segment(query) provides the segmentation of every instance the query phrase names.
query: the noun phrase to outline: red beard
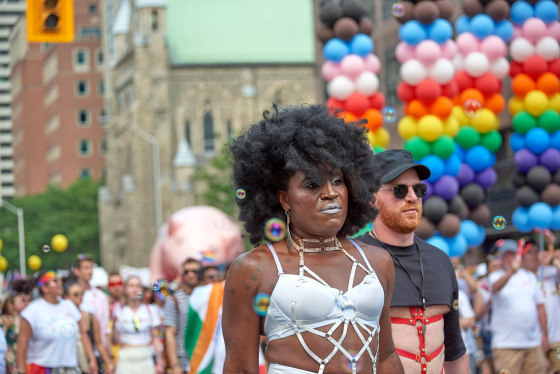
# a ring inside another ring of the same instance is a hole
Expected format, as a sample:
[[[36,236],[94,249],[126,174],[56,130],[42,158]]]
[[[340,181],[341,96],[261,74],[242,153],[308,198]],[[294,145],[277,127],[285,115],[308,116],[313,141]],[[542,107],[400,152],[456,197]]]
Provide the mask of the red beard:
[[[379,217],[384,225],[396,232],[406,234],[414,232],[420,223],[422,216],[422,204],[421,200],[415,205],[406,205],[397,210],[396,208],[391,209],[380,200],[378,200],[377,203],[379,211]],[[416,217],[404,218],[403,212],[414,207],[417,211]]]

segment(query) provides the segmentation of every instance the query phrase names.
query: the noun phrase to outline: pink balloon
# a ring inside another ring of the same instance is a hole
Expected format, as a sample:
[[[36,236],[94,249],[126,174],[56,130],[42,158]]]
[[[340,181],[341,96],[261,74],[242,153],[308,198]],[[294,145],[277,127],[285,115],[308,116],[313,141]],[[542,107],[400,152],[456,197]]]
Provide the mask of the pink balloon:
[[[340,72],[351,79],[357,78],[361,73],[365,71],[366,66],[363,58],[354,54],[350,54],[344,57],[340,63]]]
[[[373,73],[376,74],[379,72],[381,65],[379,59],[376,55],[372,54],[368,54],[365,58],[364,60],[365,66],[365,70]]]
[[[507,47],[504,41],[498,36],[493,35],[486,38],[482,41],[480,46],[481,48],[481,52],[485,54],[491,62],[492,62],[501,57],[505,57],[507,53]]]
[[[415,47],[413,47],[406,43],[401,41],[397,44],[395,52],[397,60],[401,63],[403,63],[415,57]]]
[[[465,57],[472,52],[479,51],[479,43],[477,38],[473,34],[469,33],[461,33],[457,38],[456,44],[460,53]]]
[[[440,46],[435,42],[431,40],[424,40],[417,46],[416,51],[416,58],[422,63],[426,66],[432,65],[437,59],[441,57],[442,52]]]
[[[442,50],[442,57],[447,59],[452,60],[456,54],[458,50],[457,46],[454,41],[450,40],[448,40],[441,46]]]
[[[339,75],[341,75],[339,64],[332,61],[326,60],[321,69],[323,78],[327,81],[331,81],[335,77]]]
[[[556,40],[560,42],[560,22],[556,21],[554,21],[548,25],[548,35],[552,37]]]
[[[538,42],[542,37],[546,36],[547,32],[547,28],[545,23],[541,19],[532,17],[527,20],[522,26],[523,33],[526,39],[534,43]]]

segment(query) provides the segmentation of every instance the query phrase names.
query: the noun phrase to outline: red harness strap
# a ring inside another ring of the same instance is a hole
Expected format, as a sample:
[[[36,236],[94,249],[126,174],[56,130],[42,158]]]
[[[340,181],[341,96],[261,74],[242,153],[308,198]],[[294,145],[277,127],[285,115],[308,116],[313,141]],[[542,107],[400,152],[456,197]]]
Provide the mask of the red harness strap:
[[[420,354],[414,354],[397,348],[395,349],[398,355],[415,361],[421,364],[421,373],[427,372],[427,362],[429,362],[438,356],[444,348],[444,344],[443,344],[433,352],[429,354],[426,353],[425,339],[424,337],[425,325],[441,320],[443,318],[443,314],[438,315],[430,318],[424,318],[424,312],[417,308],[410,306],[411,318],[403,318],[391,317],[391,322],[397,324],[416,325],[417,320],[421,322],[417,327],[420,346]],[[422,362],[422,358],[425,358],[425,362]]]

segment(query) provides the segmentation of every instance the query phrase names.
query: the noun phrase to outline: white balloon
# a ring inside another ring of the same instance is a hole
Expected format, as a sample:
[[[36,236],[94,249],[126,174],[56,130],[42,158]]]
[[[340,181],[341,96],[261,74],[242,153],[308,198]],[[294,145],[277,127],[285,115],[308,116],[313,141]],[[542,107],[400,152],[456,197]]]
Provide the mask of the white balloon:
[[[366,96],[370,96],[377,92],[379,88],[379,80],[376,74],[371,72],[367,71],[364,72],[356,79],[355,84],[356,90],[366,95]]]
[[[347,99],[349,95],[355,91],[355,87],[354,82],[345,76],[340,75],[340,76],[335,77],[332,81],[328,83],[327,87],[327,91],[330,97],[334,97],[338,99],[343,100]]]
[[[508,60],[504,57],[501,57],[491,64],[490,69],[491,72],[499,79],[503,79],[507,77],[509,73],[509,64]]]
[[[539,40],[536,46],[536,53],[541,56],[547,61],[550,61],[559,57],[560,55],[560,47],[558,43],[554,38],[550,36],[546,36]]]
[[[458,53],[454,56],[453,60],[453,64],[455,68],[456,71],[464,70],[464,60],[462,56]]]
[[[534,54],[535,50],[533,44],[523,37],[519,37],[514,39],[510,45],[510,53],[514,61],[523,62],[529,57]]]
[[[405,82],[412,85],[416,85],[426,78],[427,74],[426,69],[423,64],[419,61],[415,59],[411,59],[406,62],[401,66],[400,70],[400,74]]]
[[[470,75],[474,77],[478,77],[482,75],[488,71],[490,64],[488,58],[483,53],[479,52],[472,52],[465,58],[464,63],[464,68]]]
[[[455,73],[455,69],[452,62],[447,59],[443,58],[439,58],[429,69],[429,76],[437,82],[441,84],[445,84],[450,82],[453,78]]]

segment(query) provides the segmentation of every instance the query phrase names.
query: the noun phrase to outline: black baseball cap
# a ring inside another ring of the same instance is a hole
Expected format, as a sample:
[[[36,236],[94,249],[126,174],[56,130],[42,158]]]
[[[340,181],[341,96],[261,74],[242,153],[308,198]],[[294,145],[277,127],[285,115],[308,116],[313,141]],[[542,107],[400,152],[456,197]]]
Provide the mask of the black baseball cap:
[[[380,175],[380,179],[381,183],[386,183],[393,180],[411,168],[415,168],[421,181],[429,178],[431,174],[429,168],[421,164],[416,164],[412,155],[409,151],[398,149],[390,149],[385,151],[375,154],[373,158]]]

